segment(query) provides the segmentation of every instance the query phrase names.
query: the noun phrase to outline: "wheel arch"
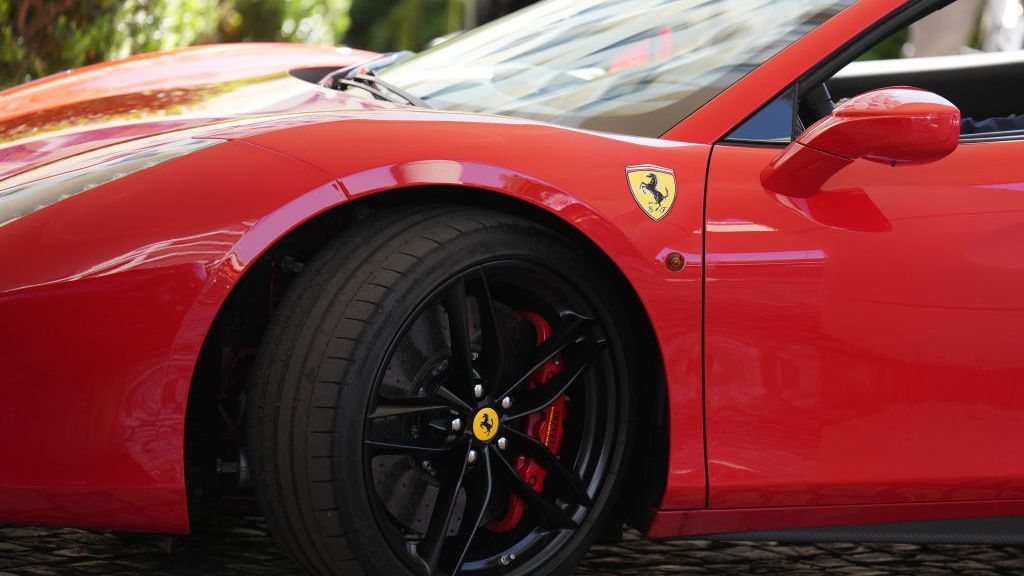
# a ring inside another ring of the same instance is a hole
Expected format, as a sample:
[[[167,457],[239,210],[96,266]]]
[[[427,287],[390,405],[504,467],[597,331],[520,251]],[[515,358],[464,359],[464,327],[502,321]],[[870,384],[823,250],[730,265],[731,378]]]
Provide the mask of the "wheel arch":
[[[275,293],[302,262],[352,222],[366,219],[396,203],[447,203],[473,206],[506,212],[544,225],[571,240],[576,247],[590,255],[613,280],[631,321],[630,335],[636,339],[637,361],[633,375],[640,388],[638,405],[644,407],[637,439],[654,449],[633,452],[646,455],[645,461],[633,463],[625,493],[630,499],[622,503],[621,518],[635,525],[643,525],[647,514],[660,500],[665,488],[668,466],[668,401],[664,362],[653,325],[639,292],[614,257],[579,225],[602,227],[605,237],[622,233],[578,200],[559,194],[545,196],[552,202],[541,204],[511,193],[477,186],[445,184],[422,184],[367,190],[353,190],[350,182],[343,181],[349,200],[318,189],[303,195],[260,222],[236,247],[242,258],[226,258],[221,270],[211,275],[212,283],[203,304],[209,320],[194,357],[185,418],[185,467],[190,509],[212,489],[219,490],[225,483],[209,468],[225,450],[220,438],[209,436],[217,426],[217,403],[228,375],[223,374],[223,348],[231,338],[258,342],[272,311]],[[255,314],[255,326],[246,326],[245,315]],[[573,217],[566,218],[562,210],[568,206]],[[238,473],[236,480],[245,484],[244,473]],[[520,178],[518,188],[532,184]],[[208,293],[219,290],[219,298]]]

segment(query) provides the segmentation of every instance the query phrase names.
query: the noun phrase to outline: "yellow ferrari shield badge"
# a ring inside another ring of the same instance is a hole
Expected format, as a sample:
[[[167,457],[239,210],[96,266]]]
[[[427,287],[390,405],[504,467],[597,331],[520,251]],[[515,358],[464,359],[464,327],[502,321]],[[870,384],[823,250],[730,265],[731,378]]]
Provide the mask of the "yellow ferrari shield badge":
[[[650,217],[655,221],[662,219],[670,210],[676,200],[676,183],[674,173],[671,169],[652,165],[638,165],[626,167],[626,176],[630,190],[639,207]]]
[[[491,408],[483,408],[477,413],[473,419],[473,432],[476,438],[482,442],[486,442],[490,440],[497,434],[499,425],[499,418],[497,412]]]

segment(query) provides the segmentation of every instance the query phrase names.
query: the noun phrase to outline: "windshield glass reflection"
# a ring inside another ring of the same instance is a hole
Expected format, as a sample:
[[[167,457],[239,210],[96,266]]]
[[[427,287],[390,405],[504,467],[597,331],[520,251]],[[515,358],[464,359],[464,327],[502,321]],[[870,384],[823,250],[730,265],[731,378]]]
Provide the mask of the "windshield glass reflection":
[[[381,77],[413,93],[435,107],[525,117],[576,127],[645,136],[659,136],[755,67],[853,2],[844,0],[547,0],[445,43],[417,57],[385,70]]]

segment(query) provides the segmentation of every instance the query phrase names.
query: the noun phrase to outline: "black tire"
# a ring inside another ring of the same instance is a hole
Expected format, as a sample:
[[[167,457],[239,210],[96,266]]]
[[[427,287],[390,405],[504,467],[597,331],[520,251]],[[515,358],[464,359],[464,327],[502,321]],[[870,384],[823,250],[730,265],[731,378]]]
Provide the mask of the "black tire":
[[[274,538],[312,575],[495,573],[548,575],[569,573],[612,517],[632,433],[628,343],[622,309],[602,266],[567,239],[529,220],[481,209],[449,205],[396,208],[357,225],[330,243],[307,265],[277,309],[257,361],[249,410],[249,448],[258,499]],[[513,470],[522,454],[546,467],[549,479],[538,495]],[[498,392],[513,378],[510,374],[533,375],[509,394],[511,409],[502,409]],[[515,528],[503,529],[496,519],[508,513],[517,498],[526,506]],[[531,368],[547,352],[551,359],[544,367],[556,375],[544,384]],[[545,321],[553,331],[546,348],[534,340]],[[487,419],[505,440],[481,440]],[[544,451],[559,451],[553,429],[563,434],[560,457],[546,461]],[[539,416],[515,415],[547,401]],[[531,440],[546,417],[546,438]],[[478,384],[487,394],[479,400],[471,390]],[[515,307],[528,307],[541,321]],[[476,417],[479,431],[468,433]],[[495,421],[482,408],[494,408]]]

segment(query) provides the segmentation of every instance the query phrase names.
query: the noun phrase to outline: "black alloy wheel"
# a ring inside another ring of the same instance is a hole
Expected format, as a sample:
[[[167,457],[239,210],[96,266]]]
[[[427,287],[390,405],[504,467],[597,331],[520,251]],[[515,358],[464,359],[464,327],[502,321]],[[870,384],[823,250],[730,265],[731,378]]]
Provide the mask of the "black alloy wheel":
[[[564,238],[528,220],[479,209],[447,206],[393,211],[343,234],[306,268],[282,304],[258,363],[250,421],[250,446],[260,502],[274,535],[311,574],[563,574],[573,567],[612,515],[632,428],[627,339],[622,336],[623,317],[602,267]]]

